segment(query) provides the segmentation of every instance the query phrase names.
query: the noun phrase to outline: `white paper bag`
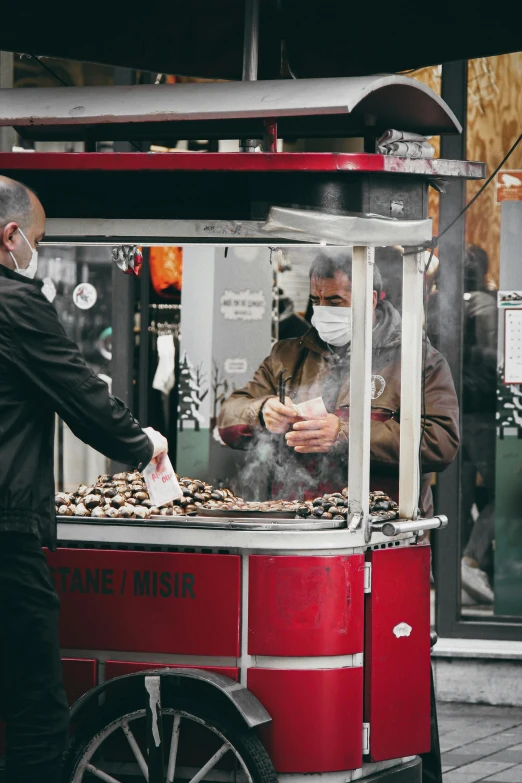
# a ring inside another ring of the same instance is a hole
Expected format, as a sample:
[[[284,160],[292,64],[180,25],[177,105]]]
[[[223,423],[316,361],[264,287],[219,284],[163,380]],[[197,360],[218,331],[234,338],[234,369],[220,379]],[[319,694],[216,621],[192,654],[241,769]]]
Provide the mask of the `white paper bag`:
[[[181,498],[183,494],[178,482],[177,478],[169,458],[165,456],[162,467],[158,469],[156,464],[152,462],[144,469],[143,474],[147,487],[150,498],[154,504],[158,507],[177,499]]]

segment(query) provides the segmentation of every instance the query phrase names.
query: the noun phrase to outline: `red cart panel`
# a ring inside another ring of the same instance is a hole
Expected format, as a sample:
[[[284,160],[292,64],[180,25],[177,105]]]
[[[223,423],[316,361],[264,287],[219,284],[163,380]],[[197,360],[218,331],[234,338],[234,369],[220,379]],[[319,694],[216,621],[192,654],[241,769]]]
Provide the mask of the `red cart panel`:
[[[239,679],[239,672],[238,668],[231,667],[211,666],[199,666],[180,664],[161,664],[137,662],[113,661],[107,661],[105,668],[105,676],[106,680],[112,679],[123,675],[132,674],[152,669],[171,668],[191,668],[209,671],[226,676],[236,681]]]
[[[323,557],[250,556],[249,581],[249,622],[248,653],[254,655],[291,656],[313,656],[355,654],[363,652],[364,630],[364,555]]]
[[[60,629],[61,646],[70,649],[93,649],[236,657],[239,652],[240,558],[232,555],[123,551],[61,549],[48,555],[49,565],[61,600]]]
[[[68,659],[62,659],[62,668],[64,684],[70,706],[80,698],[80,697],[97,685],[97,661],[92,659]]]
[[[260,669],[249,669],[247,684],[273,718],[271,724],[262,730],[262,736],[277,773],[308,773],[329,772],[361,768],[362,761],[363,668],[345,668],[329,670],[302,670],[296,671]]]
[[[430,552],[429,546],[416,546],[407,548],[376,550],[370,553],[369,558],[372,563],[372,591],[367,596],[365,663],[365,721],[370,723],[370,753],[372,762],[427,752],[430,747]]]

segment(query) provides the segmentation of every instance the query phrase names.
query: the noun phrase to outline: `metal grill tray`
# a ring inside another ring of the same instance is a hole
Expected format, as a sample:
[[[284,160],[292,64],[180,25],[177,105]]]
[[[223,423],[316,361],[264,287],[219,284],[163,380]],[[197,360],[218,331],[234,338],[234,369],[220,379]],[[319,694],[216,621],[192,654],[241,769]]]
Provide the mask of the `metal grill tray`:
[[[213,518],[246,519],[264,520],[268,519],[295,520],[296,512],[288,510],[275,512],[265,511],[253,511],[241,509],[237,511],[229,510],[225,510],[218,508],[211,509],[199,508],[197,516],[209,517]]]
[[[148,519],[128,519],[118,518],[63,516],[57,516],[58,521],[67,523],[139,527],[150,526],[177,528],[198,528],[244,530],[326,530],[346,528],[346,520],[321,520],[311,521],[299,518],[286,519],[282,520],[267,516],[260,519],[223,517],[219,519],[200,516],[189,517],[185,516],[152,516]]]

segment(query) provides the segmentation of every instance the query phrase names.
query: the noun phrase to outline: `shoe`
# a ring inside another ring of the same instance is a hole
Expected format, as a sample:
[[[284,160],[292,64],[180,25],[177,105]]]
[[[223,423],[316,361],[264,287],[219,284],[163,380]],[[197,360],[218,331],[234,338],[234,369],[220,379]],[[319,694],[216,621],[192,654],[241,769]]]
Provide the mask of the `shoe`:
[[[461,591],[461,606],[476,606],[478,602],[471,597],[466,591],[466,590],[462,588]]]
[[[461,562],[461,587],[477,602],[483,604],[493,604],[494,600],[494,594],[490,584],[486,573],[479,568],[471,566],[463,559]]]

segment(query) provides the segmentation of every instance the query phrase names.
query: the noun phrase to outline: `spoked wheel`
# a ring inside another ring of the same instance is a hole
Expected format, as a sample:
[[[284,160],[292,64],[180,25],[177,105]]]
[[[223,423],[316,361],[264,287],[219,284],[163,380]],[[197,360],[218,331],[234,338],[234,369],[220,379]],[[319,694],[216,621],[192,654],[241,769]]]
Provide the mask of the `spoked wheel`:
[[[108,710],[101,711],[98,726],[87,735],[80,733],[74,737],[64,759],[63,783],[95,783],[100,780],[109,783],[137,783],[141,780],[168,783],[277,783],[277,778],[268,754],[256,734],[236,721],[212,715],[198,704],[186,703],[173,707],[163,707],[161,711],[161,729],[163,752],[163,772],[156,770],[151,775],[147,758],[146,721],[146,709],[138,709],[111,716]]]

